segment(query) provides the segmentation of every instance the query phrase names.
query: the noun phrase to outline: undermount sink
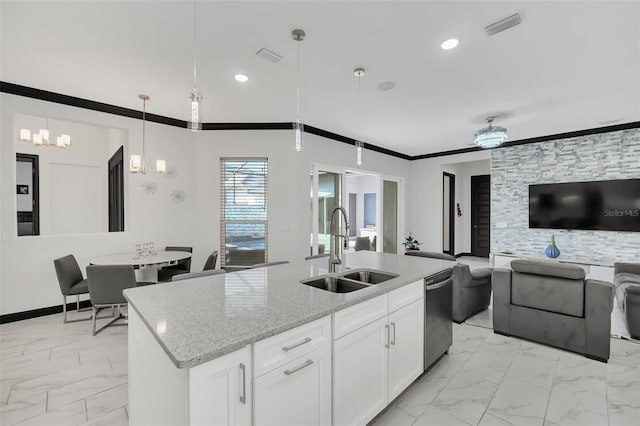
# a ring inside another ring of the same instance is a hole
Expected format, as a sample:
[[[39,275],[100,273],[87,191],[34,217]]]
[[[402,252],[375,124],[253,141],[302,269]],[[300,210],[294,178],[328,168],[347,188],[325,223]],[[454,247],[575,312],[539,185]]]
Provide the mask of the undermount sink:
[[[343,274],[342,275],[343,277],[352,280],[369,284],[378,284],[390,280],[399,276],[400,275],[391,273],[372,270],[358,270]]]
[[[301,281],[301,283],[307,285],[324,290],[336,293],[347,293],[368,287],[368,285],[334,276],[327,276],[325,277],[319,277]]]
[[[335,275],[315,277],[301,281],[301,283],[307,285],[327,291],[337,293],[347,293],[369,287],[372,285],[384,282],[400,276],[398,274],[366,269],[362,269],[345,272]]]

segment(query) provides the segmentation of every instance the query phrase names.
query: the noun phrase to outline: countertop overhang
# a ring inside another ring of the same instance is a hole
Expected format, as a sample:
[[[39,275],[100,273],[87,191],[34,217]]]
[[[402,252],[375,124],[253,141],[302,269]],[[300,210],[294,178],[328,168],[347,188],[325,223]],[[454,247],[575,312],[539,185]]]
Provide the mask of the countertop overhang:
[[[250,269],[229,273],[135,288],[125,290],[124,295],[130,306],[141,318],[177,368],[193,367],[237,350],[247,345],[272,336],[401,287],[452,267],[456,263],[451,261],[364,251],[344,255],[342,265],[338,265],[338,273],[352,269],[367,268],[400,274],[391,280],[349,293],[338,294],[301,284],[301,280],[328,273],[328,259],[324,258],[263,268]]]

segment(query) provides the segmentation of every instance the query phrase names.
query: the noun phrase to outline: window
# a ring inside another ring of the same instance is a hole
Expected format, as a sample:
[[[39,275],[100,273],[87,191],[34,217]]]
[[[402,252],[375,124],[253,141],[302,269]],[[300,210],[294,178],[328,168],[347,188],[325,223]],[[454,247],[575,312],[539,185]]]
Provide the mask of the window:
[[[267,205],[268,162],[266,158],[221,158],[221,182],[222,186],[221,195],[221,246],[225,248],[221,252],[221,266],[247,266],[266,262],[268,244]]]

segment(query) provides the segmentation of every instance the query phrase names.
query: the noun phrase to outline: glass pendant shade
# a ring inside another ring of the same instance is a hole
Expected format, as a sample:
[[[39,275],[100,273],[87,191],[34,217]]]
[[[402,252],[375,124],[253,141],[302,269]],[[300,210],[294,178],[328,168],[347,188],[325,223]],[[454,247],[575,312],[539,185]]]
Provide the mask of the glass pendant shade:
[[[302,138],[303,138],[302,134],[304,130],[304,125],[299,121],[297,121],[293,123],[293,127],[295,135],[295,150],[299,152],[302,151]]]
[[[358,166],[362,165],[363,161],[363,153],[364,143],[360,141],[356,141],[355,143],[356,149],[356,163]]]
[[[20,129],[19,140],[22,141],[27,142],[31,142],[31,131],[28,129]]]
[[[56,146],[62,148],[66,148],[63,141],[62,136],[58,136],[56,139]]]
[[[498,147],[508,139],[507,129],[502,127],[496,126],[492,126],[493,117],[487,120],[488,124],[489,123],[488,127],[481,129],[475,133],[475,144],[484,149],[488,149]]]
[[[63,133],[60,137],[62,140],[63,146],[64,148],[72,146],[71,145],[71,139],[70,135],[64,134]]]
[[[49,145],[50,140],[49,137],[50,136],[49,131],[48,129],[40,129],[39,132],[42,142],[43,145]]]
[[[166,171],[166,164],[165,160],[156,160],[156,172],[161,173],[167,172]]]
[[[202,96],[198,94],[197,89],[194,88],[191,93],[190,99],[191,107],[191,119],[189,123],[189,129],[193,131],[198,131],[202,129],[202,123],[201,104]]]
[[[131,173],[144,173],[143,163],[142,158],[140,155],[136,154],[132,154],[130,158],[130,169]]]
[[[39,145],[37,146],[43,145],[43,141],[42,136],[40,133],[34,133],[32,136],[32,141],[34,145]]]

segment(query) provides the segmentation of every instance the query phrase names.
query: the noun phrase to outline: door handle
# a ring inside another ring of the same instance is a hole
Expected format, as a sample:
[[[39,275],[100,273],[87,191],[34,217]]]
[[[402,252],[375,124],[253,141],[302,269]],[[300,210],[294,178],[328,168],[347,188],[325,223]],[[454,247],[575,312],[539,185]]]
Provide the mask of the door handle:
[[[240,401],[242,404],[246,404],[246,368],[244,364],[240,362],[239,367],[242,373],[242,392],[240,396]]]
[[[394,345],[396,344],[396,324],[393,322],[391,322],[392,332],[391,344]]]
[[[385,348],[389,348],[390,342],[390,329],[388,324],[385,324],[386,338]]]

